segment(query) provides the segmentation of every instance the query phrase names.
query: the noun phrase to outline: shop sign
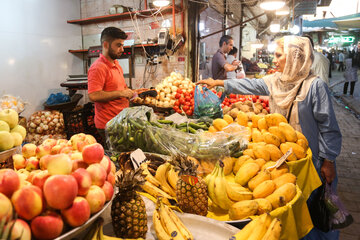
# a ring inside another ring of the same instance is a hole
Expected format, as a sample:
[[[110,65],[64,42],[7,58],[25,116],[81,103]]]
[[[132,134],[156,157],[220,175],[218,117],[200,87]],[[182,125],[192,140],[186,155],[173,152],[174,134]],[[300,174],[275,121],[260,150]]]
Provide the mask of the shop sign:
[[[355,37],[353,36],[333,36],[329,39],[328,43],[334,43],[332,44],[341,43],[353,43],[355,39]]]

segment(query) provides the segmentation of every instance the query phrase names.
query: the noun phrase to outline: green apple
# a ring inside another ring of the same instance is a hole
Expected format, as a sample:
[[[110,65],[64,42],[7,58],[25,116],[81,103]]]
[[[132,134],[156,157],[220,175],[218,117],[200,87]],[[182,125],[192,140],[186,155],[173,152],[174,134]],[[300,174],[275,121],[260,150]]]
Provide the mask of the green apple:
[[[10,149],[14,146],[15,141],[11,134],[9,132],[5,131],[0,131],[0,151],[4,151]]]
[[[14,139],[14,146],[20,146],[22,143],[23,139],[20,133],[16,132],[12,132],[10,133]]]
[[[7,122],[0,120],[0,131],[5,131],[9,132],[10,130],[10,128]]]
[[[22,140],[24,140],[26,136],[26,130],[23,126],[19,125],[16,125],[15,127],[11,129],[11,133],[13,132],[17,132],[21,134],[22,138]]]
[[[11,109],[6,109],[1,111],[0,112],[0,120],[2,120],[8,123],[10,128],[11,129],[15,127],[18,123],[19,119],[18,114],[15,110]]]

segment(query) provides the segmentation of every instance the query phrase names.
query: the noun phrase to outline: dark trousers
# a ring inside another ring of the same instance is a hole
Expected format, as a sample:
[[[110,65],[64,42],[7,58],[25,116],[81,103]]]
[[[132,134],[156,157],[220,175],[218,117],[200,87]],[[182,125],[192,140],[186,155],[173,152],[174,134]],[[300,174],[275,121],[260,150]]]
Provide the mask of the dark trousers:
[[[330,61],[329,74],[329,78],[333,77],[332,76],[331,72],[332,70],[332,63]]]
[[[339,71],[345,71],[345,67],[343,62],[339,62],[338,72]]]
[[[353,95],[355,84],[356,82],[354,81],[349,83],[351,84],[350,87],[350,95]],[[347,94],[347,90],[348,88],[349,82],[345,82],[343,90],[343,94]]]

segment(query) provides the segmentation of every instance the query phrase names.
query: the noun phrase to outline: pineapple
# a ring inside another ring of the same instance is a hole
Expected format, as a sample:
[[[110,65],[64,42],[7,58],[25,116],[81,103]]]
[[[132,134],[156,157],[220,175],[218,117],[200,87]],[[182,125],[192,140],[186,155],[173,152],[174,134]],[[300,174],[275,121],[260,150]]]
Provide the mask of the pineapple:
[[[111,212],[112,222],[114,231],[117,237],[126,238],[145,238],[147,230],[147,218],[145,204],[143,200],[140,196],[136,191],[141,189],[140,185],[144,184],[145,181],[142,168],[138,168],[136,171],[132,170],[121,171],[121,169],[117,174],[117,180],[115,185],[119,189],[112,203]]]
[[[208,205],[207,186],[205,182],[202,178],[198,176],[197,171],[198,165],[192,160],[190,158],[178,153],[172,157],[170,162],[174,167],[175,171],[179,173],[179,179],[176,185],[176,196],[178,203],[179,208],[184,212],[205,216],[207,215]]]

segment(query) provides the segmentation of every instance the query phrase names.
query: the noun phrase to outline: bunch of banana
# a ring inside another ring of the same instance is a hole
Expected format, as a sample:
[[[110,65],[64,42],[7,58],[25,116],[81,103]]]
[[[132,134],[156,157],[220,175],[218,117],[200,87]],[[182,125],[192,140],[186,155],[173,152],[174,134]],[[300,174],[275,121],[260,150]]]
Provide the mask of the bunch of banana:
[[[176,185],[175,183],[175,188],[172,187],[168,181],[169,177],[169,172],[171,168],[171,164],[169,162],[165,162],[165,163],[161,165],[157,168],[155,177],[161,184],[161,188],[166,192],[172,196],[175,197],[176,195],[175,191],[176,189]]]
[[[212,173],[208,175],[205,179],[206,184],[207,182],[208,190],[208,195],[214,205],[224,210],[229,210],[229,209],[234,202],[228,197],[227,190],[227,181],[225,177],[223,168],[224,164],[221,161],[216,164],[214,169]]]
[[[162,201],[157,201],[157,208],[153,214],[153,222],[155,231],[158,239],[161,240],[194,240],[193,236],[183,223],[173,211],[167,206],[162,203]]]
[[[128,239],[120,238],[109,236],[103,234],[103,224],[104,220],[102,218],[98,218],[90,227],[90,230],[88,231],[83,239],[84,240],[145,240],[142,238],[132,239]]]
[[[240,231],[231,237],[230,240],[276,240],[280,239],[281,229],[281,224],[279,219],[275,218],[271,221],[271,216],[266,213],[261,215],[257,218],[253,220],[248,224]]]

